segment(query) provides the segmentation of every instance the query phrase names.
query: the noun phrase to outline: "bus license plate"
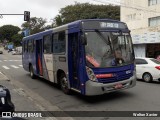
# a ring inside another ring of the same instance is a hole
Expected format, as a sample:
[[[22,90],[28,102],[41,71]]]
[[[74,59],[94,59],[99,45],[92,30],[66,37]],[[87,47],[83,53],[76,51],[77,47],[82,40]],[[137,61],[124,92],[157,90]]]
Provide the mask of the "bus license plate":
[[[114,87],[116,88],[114,89],[120,89],[124,86],[120,83],[118,85],[117,83]]]

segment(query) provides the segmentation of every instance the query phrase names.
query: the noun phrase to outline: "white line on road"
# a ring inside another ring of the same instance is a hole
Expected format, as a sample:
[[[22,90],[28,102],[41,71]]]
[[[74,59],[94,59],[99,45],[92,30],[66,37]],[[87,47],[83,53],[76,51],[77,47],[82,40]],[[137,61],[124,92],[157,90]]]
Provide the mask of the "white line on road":
[[[0,62],[2,62],[1,59]]]
[[[2,60],[5,61],[23,61],[21,60]],[[1,60],[1,62],[2,62],[2,61]]]
[[[14,65],[9,65],[14,68],[20,68]]]
[[[11,69],[6,66],[1,66],[6,69]]]
[[[8,80],[6,76],[1,72],[0,73],[0,80],[5,80],[3,79]]]
[[[21,60],[12,60],[15,61],[23,61]]]
[[[22,67],[22,65],[18,65],[21,67]]]

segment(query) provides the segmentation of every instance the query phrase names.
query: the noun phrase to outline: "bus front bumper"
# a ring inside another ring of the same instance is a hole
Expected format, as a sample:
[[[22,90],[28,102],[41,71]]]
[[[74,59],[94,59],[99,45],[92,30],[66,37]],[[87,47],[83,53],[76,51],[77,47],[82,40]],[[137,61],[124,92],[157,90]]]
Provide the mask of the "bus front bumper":
[[[129,79],[117,82],[112,83],[108,83],[106,84],[94,82],[90,80],[87,81],[85,85],[86,85],[85,89],[86,87],[85,93],[86,91],[85,95],[89,96],[94,95],[99,95],[111,92],[125,89],[133,87],[136,85],[136,78],[137,77],[133,76]],[[121,85],[121,87],[116,87],[119,85]]]

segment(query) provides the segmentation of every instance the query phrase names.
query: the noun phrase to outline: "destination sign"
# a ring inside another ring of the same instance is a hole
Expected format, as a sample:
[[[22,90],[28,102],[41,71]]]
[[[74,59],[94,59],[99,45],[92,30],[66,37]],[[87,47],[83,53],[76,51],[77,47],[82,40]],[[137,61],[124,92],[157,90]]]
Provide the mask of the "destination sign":
[[[119,28],[119,24],[118,23],[114,23],[104,22],[100,22],[100,27],[103,28]]]
[[[83,21],[82,24],[82,28],[85,29],[127,29],[127,25],[126,24],[122,22],[112,21],[104,20],[106,21],[100,21],[96,20],[98,21]]]

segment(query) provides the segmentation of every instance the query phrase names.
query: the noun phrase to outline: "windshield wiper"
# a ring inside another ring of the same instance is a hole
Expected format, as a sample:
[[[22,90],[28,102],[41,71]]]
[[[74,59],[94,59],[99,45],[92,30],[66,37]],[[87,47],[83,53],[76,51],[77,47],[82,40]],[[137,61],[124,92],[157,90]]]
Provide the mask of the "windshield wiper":
[[[95,29],[95,31],[99,36],[106,44],[110,46],[111,52],[112,50],[111,41],[109,39],[109,35],[107,40],[106,37],[104,37],[102,33],[97,29]]]

